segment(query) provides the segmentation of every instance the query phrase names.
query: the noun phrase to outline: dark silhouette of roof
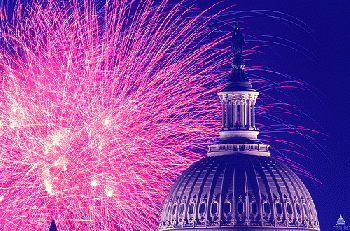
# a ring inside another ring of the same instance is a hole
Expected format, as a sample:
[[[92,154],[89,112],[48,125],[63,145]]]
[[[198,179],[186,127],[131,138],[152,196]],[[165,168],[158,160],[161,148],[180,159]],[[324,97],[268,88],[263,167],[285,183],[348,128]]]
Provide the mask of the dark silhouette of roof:
[[[54,220],[52,220],[49,230],[50,231],[58,231]]]

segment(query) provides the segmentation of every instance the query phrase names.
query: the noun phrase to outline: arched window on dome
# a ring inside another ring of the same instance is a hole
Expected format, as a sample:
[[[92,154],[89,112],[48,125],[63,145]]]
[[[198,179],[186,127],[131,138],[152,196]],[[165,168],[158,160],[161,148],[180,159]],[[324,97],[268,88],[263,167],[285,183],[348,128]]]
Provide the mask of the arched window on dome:
[[[231,212],[231,203],[229,202],[225,202],[224,205],[224,213],[227,214]]]
[[[181,205],[180,203],[179,210],[179,216],[183,216],[185,208],[185,204],[183,202]]]
[[[282,213],[282,207],[281,203],[277,202],[276,205],[276,211],[278,215],[281,215]]]
[[[169,205],[167,211],[166,216],[169,221],[170,219],[170,217],[171,205]]]
[[[198,214],[203,214],[205,211],[205,204],[203,201],[199,206],[198,212],[200,213]]]
[[[218,203],[217,202],[213,202],[211,208],[211,213],[212,215],[216,215],[218,212]]]
[[[287,203],[287,213],[291,215],[293,213],[291,204],[289,203]]]
[[[263,205],[265,215],[266,214],[270,214],[270,204],[267,202],[266,201]]]
[[[204,202],[202,202],[199,207],[199,211],[198,209],[199,214],[204,214],[205,212],[206,207],[206,203]]]
[[[254,201],[251,205],[251,213],[255,215],[257,214],[257,203],[255,202]]]
[[[173,219],[176,214],[177,204],[175,204],[173,205],[172,214]]]
[[[296,206],[296,210],[298,215],[301,215],[300,204],[297,203]]]
[[[313,209],[312,211],[313,207],[312,209],[311,204],[309,204],[308,208],[309,206],[310,215],[313,215]]]
[[[242,202],[238,202],[237,206],[237,210],[238,214],[242,214],[244,211],[244,203]]]
[[[188,211],[189,215],[193,215],[194,213],[194,205],[195,207],[194,203],[191,203],[189,207],[189,213]]]
[[[306,204],[303,204],[304,213],[307,218],[308,215],[308,210]]]

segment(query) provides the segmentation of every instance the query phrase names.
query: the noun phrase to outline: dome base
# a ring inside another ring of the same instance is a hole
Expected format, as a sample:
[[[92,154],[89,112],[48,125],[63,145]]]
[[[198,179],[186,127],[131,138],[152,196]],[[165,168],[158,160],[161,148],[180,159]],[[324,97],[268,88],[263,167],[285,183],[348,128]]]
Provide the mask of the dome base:
[[[257,137],[259,133],[259,131],[257,130],[242,130],[238,129],[240,130],[235,130],[221,131],[219,132],[220,138],[220,140],[223,140],[237,138],[246,138],[251,140],[255,140],[259,139]]]
[[[268,150],[269,145],[264,144],[260,143],[244,144],[234,144],[231,143],[227,144],[220,144],[210,145],[209,147],[209,151],[207,154],[208,157],[211,156],[234,155],[241,154],[249,155],[266,156],[270,156],[270,152]]]

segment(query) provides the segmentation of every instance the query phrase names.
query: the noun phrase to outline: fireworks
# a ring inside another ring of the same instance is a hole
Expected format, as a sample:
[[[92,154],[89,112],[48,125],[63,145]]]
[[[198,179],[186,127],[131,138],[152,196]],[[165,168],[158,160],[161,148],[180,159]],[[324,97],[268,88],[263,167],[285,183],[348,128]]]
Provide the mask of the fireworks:
[[[12,24],[2,23],[2,50],[0,58],[1,81],[0,96],[0,185],[0,230],[46,230],[54,218],[59,230],[156,230],[162,202],[174,179],[186,168],[206,153],[208,142],[215,142],[220,124],[220,106],[216,93],[230,70],[215,72],[231,60],[230,46],[222,48],[220,44],[230,37],[229,31],[218,38],[203,42],[210,31],[209,22],[218,15],[208,16],[183,8],[181,4],[169,7],[166,1],[155,7],[147,0],[132,4],[126,0],[109,2],[100,10],[86,1],[83,6],[74,1],[64,5],[49,1],[46,5],[34,4],[25,10],[19,5]],[[256,78],[255,82],[265,82]],[[268,106],[259,108],[268,110]]]

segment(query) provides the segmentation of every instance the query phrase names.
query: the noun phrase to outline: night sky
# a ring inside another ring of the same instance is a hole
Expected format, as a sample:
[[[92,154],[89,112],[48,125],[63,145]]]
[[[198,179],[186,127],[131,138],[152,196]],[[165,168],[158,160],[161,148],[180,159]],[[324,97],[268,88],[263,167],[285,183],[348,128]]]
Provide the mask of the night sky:
[[[234,5],[228,11],[236,12],[231,18],[242,21],[241,26],[248,42],[254,36],[268,35],[285,38],[294,43],[294,48],[302,45],[307,51],[299,52],[290,48],[267,43],[267,48],[271,45],[273,52],[269,49],[262,49],[261,59],[247,61],[247,65],[261,65],[304,81],[314,88],[317,93],[317,100],[309,94],[301,94],[300,99],[304,111],[315,120],[310,128],[320,130],[330,137],[321,142],[324,146],[326,153],[314,153],[312,162],[304,167],[322,182],[322,184],[301,176],[301,178],[309,190],[314,200],[322,230],[330,230],[335,223],[341,213],[347,223],[350,224],[350,164],[349,149],[350,139],[349,135],[350,125],[349,116],[350,112],[349,105],[350,96],[349,92],[350,16],[350,1],[335,0],[331,1],[305,1],[227,0],[220,3],[216,9],[222,9]],[[251,14],[251,10],[268,10],[270,15],[276,15],[273,11],[283,12],[285,19],[293,19],[294,22],[298,20],[309,27],[308,31],[297,29],[276,19],[265,15]],[[193,4],[202,10],[219,1],[213,0],[199,0]],[[238,15],[237,11],[244,11]],[[319,126],[311,127],[318,123]]]
[[[326,153],[315,153],[312,162],[305,167],[323,183],[317,183],[304,177],[301,178],[309,190],[314,200],[322,230],[330,230],[335,223],[341,213],[347,223],[350,224],[350,164],[349,149],[350,139],[348,134],[350,129],[349,112],[349,85],[350,1],[248,1],[240,0],[230,1],[226,0],[219,6],[223,8],[235,4],[230,10],[235,11],[245,11],[240,14],[233,14],[233,18],[239,18],[243,21],[242,25],[247,41],[252,36],[268,35],[285,38],[295,43],[294,49],[300,45],[306,48],[311,53],[298,52],[290,48],[270,44],[274,51],[270,56],[266,57],[270,52],[266,49],[266,56],[261,59],[248,61],[246,65],[263,65],[271,68],[276,71],[287,74],[296,78],[303,80],[319,91],[320,96],[316,101],[314,97],[301,95],[300,100],[304,107],[305,112],[311,116],[320,127],[314,129],[322,130],[330,137],[320,143],[325,147]],[[310,28],[311,32],[298,30],[280,20],[262,15],[243,18],[245,14],[251,16],[251,13],[245,13],[253,10],[262,10],[283,12],[286,19],[295,17],[294,21],[299,20]],[[199,8],[204,9],[214,2],[206,3],[198,1]]]

